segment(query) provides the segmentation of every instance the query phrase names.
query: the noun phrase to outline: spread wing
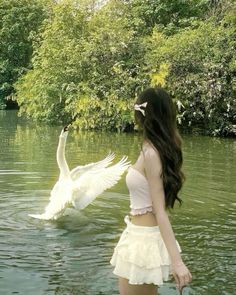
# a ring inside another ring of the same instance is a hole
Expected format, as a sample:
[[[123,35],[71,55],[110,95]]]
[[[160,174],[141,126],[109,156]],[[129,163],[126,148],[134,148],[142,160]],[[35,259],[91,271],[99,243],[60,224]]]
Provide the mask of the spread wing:
[[[73,198],[74,204],[77,209],[82,209],[89,205],[95,198],[107,189],[115,185],[120,179],[123,173],[127,170],[130,165],[130,162],[127,162],[127,157],[123,157],[118,163],[109,167],[105,167],[98,169],[91,170],[87,172],[78,179],[77,184],[77,188],[74,193]]]
[[[115,156],[114,153],[109,153],[107,157],[104,159],[100,161],[93,163],[88,164],[83,166],[78,166],[71,170],[70,175],[72,180],[74,180],[78,179],[80,175],[86,172],[91,171],[102,169],[110,165]]]

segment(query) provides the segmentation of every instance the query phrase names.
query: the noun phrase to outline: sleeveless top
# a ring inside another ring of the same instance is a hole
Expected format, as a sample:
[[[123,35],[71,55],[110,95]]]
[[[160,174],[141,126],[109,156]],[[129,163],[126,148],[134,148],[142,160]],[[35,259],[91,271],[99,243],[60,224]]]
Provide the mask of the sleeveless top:
[[[126,183],[129,191],[130,197],[130,207],[131,209],[130,214],[133,215],[139,215],[144,214],[148,212],[153,212],[152,202],[149,190],[149,186],[146,177],[140,172],[136,169],[131,166],[128,171],[127,175],[126,176]]]

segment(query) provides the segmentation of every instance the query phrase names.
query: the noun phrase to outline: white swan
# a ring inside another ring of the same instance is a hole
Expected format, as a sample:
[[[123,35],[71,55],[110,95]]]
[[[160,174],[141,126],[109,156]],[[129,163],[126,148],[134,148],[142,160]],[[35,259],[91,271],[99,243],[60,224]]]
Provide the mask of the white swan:
[[[83,209],[87,206],[99,195],[107,189],[115,185],[130,165],[127,161],[127,157],[123,157],[116,165],[109,166],[114,158],[115,157],[113,153],[108,155],[105,159],[95,163],[91,163],[84,166],[79,166],[70,171],[65,158],[65,146],[68,133],[68,127],[64,127],[59,137],[59,142],[57,150],[57,161],[60,171],[59,179],[54,186],[50,194],[49,204],[45,208],[45,212],[42,214],[30,214],[28,215],[34,218],[47,220],[56,219],[63,215],[64,211],[69,207],[73,207],[77,209]]]

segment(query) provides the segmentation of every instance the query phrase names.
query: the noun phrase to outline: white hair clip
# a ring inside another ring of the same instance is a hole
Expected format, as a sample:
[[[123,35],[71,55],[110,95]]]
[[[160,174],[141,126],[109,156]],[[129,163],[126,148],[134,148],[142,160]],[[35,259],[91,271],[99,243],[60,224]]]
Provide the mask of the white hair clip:
[[[134,108],[136,111],[140,111],[143,115],[144,117],[145,115],[145,110],[140,107],[146,108],[147,104],[147,102],[146,102],[142,104],[136,104],[135,103]]]

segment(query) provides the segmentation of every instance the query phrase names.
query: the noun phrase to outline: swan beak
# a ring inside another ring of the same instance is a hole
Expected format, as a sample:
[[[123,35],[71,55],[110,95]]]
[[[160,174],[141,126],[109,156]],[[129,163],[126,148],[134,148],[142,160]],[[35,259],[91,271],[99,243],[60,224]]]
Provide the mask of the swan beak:
[[[68,128],[73,124],[70,123],[63,128],[64,132],[66,132],[70,129]]]

